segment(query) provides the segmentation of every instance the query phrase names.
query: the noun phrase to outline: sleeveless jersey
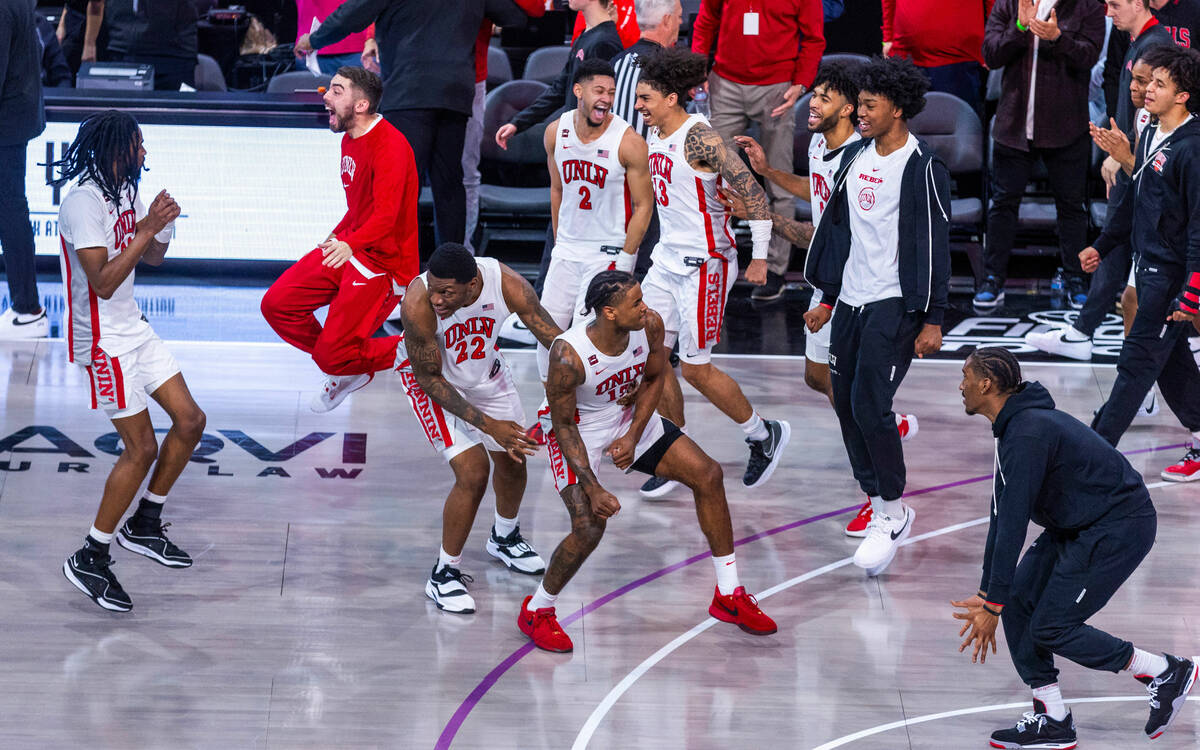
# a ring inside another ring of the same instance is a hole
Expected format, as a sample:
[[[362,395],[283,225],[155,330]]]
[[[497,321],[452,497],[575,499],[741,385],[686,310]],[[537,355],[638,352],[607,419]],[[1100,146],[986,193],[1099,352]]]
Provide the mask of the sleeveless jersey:
[[[461,308],[445,319],[438,318],[438,340],[442,353],[442,373],[449,383],[460,390],[467,390],[481,386],[495,376],[504,365],[498,346],[498,337],[502,323],[510,313],[502,293],[502,273],[499,260],[483,257],[476,260],[482,279],[483,287],[478,298],[473,304]],[[427,273],[422,273],[419,278],[428,286]]]
[[[619,159],[620,142],[629,126],[620,116],[613,115],[602,135],[596,140],[586,144],[581,141],[574,127],[574,109],[563,114],[559,117],[554,156],[563,191],[558,213],[555,256],[567,260],[593,260],[602,246],[615,247],[618,252],[625,242],[625,232],[631,209],[624,168]]]
[[[862,138],[856,130],[841,146],[830,152],[824,134],[815,134],[810,142],[808,153],[810,177],[810,189],[812,220],[814,227],[818,225],[830,198],[835,176],[840,167],[845,148]]]
[[[637,387],[642,378],[649,352],[648,340],[645,330],[631,331],[625,351],[614,357],[602,353],[587,335],[588,321],[582,321],[557,337],[571,345],[583,363],[586,379],[576,390],[576,420],[581,430],[605,430],[615,427],[632,418],[633,406],[619,406],[617,401]]]
[[[729,226],[729,216],[716,194],[723,181],[718,174],[695,169],[688,162],[685,151],[685,140],[689,131],[698,123],[709,124],[703,115],[693,114],[670,136],[662,138],[657,128],[651,128],[648,144],[650,170],[661,228],[660,239],[651,256],[653,262],[674,273],[692,275],[709,256],[737,262],[736,248]]]

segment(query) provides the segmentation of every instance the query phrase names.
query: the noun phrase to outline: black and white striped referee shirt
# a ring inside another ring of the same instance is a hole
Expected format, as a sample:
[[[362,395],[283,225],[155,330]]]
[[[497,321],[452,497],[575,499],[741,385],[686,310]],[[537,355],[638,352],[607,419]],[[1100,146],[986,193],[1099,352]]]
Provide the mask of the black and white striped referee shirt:
[[[636,98],[636,87],[641,75],[641,69],[637,62],[640,54],[651,54],[663,48],[658,43],[642,38],[614,58],[612,62],[616,75],[616,92],[613,111],[632,126],[644,140],[648,135],[648,126],[644,123],[640,114],[635,110]]]

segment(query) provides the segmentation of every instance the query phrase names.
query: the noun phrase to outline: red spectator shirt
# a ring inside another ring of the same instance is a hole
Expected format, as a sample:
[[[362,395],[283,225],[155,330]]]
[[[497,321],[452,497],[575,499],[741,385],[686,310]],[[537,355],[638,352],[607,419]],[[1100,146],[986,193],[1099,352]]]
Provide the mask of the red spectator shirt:
[[[349,244],[356,258],[371,270],[386,273],[398,284],[405,285],[419,272],[417,212],[418,208],[419,184],[413,151],[402,133],[380,116],[367,132],[354,139],[347,132],[343,137],[341,147],[341,179],[346,195],[348,210],[333,232],[337,239]]]
[[[634,0],[614,0],[617,11],[617,17],[615,21],[622,44],[627,49],[640,39],[640,29],[637,22]],[[583,13],[578,13],[572,35],[572,45],[586,28],[586,24]]]
[[[476,83],[486,81],[488,74],[488,48],[490,44],[494,23],[486,17],[481,26],[475,45],[475,61]],[[513,0],[528,16],[536,18],[544,16],[545,11],[545,0]]]
[[[882,41],[894,43],[889,55],[911,58],[919,67],[933,67],[973,61],[983,64],[982,47],[986,20],[991,10],[994,0],[886,0],[882,0]]]
[[[822,0],[703,0],[693,29],[692,52],[708,54],[715,36],[718,40],[713,71],[722,78],[741,84],[768,85],[786,82],[810,87],[815,77],[825,46],[823,31],[824,17]],[[744,34],[746,13],[757,13],[759,33],[751,35]]]

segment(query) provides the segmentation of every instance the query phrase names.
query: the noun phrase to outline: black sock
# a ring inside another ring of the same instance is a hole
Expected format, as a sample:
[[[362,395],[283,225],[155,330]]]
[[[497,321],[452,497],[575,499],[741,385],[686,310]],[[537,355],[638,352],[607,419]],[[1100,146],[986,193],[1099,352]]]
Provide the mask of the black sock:
[[[85,539],[84,549],[96,556],[103,557],[109,555],[109,543],[103,543],[98,541],[88,534]]]
[[[149,526],[157,525],[160,520],[163,504],[152,502],[144,498],[142,498],[133,517],[131,519],[132,524],[141,528],[145,528]]]

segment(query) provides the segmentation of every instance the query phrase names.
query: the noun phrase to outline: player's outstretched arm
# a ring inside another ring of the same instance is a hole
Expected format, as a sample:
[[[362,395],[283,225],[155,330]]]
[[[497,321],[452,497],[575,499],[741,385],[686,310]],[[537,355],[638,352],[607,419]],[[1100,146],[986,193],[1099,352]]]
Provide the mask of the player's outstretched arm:
[[[804,248],[809,246],[815,229],[811,223],[797,221],[774,212],[770,212],[773,233],[782,237],[798,247]],[[721,200],[731,214],[739,218],[747,218],[748,212],[744,199],[730,190],[725,190],[721,196]]]
[[[632,211],[626,227],[626,235],[623,251],[627,256],[627,268],[618,263],[618,268],[631,271],[636,261],[636,257],[646,231],[652,219],[654,210],[654,199],[648,162],[648,148],[646,142],[632,128],[628,128],[624,134],[619,149],[619,158],[626,171],[626,184],[628,188]]]
[[[513,312],[544,347],[550,349],[554,340],[563,332],[554,321],[548,312],[542,307],[534,289],[522,276],[505,265],[501,263],[502,279],[502,290],[506,305]]]
[[[734,136],[733,140],[745,153],[753,170],[771,182],[795,196],[807,201],[811,200],[810,178],[794,174],[789,171],[775,168],[770,165],[766,158],[765,152],[762,147],[754,138],[744,135]]]
[[[719,134],[709,126],[700,123],[693,126],[685,138],[685,148],[686,158],[693,167],[712,170],[720,174],[729,188],[744,199],[746,218],[750,220],[770,220],[769,205],[766,194],[739,156],[730,152]]]

